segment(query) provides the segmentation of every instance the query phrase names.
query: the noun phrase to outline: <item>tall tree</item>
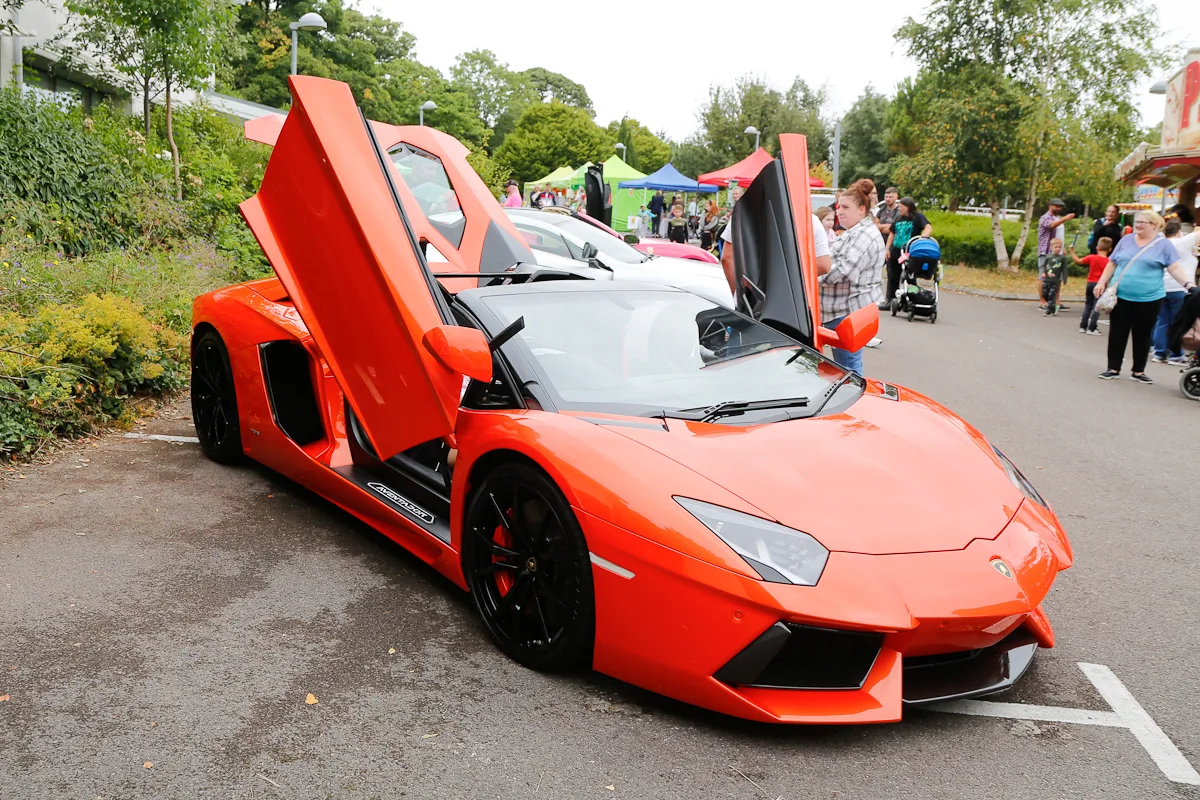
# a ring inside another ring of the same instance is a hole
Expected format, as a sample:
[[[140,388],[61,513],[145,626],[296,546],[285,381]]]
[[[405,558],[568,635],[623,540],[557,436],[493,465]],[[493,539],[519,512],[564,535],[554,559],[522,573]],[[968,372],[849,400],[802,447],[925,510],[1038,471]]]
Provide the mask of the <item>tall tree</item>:
[[[868,86],[842,119],[840,166],[840,177],[845,185],[858,178],[867,177],[884,186],[891,182],[889,162],[892,155],[889,143],[890,135],[887,119],[891,103],[889,99]]]
[[[600,161],[611,153],[613,143],[607,132],[596,125],[586,111],[557,101],[530,105],[519,119],[515,127],[495,153],[496,160],[509,168],[522,183],[536,179],[561,166],[576,165],[589,161]]]
[[[627,149],[625,159],[629,165],[646,173],[653,173],[671,160],[671,149],[664,137],[654,133],[636,119],[625,116],[620,122],[615,121],[609,124],[607,129],[611,138],[626,145]]]
[[[958,87],[956,77],[970,73],[976,83],[982,71],[1009,83],[1012,91],[1024,95],[1018,135],[1008,134],[1021,146],[1017,155],[1024,184],[1025,210],[1022,233],[1010,259],[1000,232],[1001,197],[981,189],[975,193],[986,196],[991,208],[998,260],[1003,268],[1018,264],[1042,182],[1048,148],[1057,138],[1054,134],[1085,109],[1099,107],[1111,116],[1135,119],[1137,113],[1127,86],[1165,62],[1154,9],[1142,0],[1065,0],[1056,4],[1037,0],[934,0],[922,22],[909,18],[896,34],[906,45],[908,54],[944,87]],[[1120,80],[1105,79],[1119,74]]]
[[[798,77],[784,93],[773,88],[755,76],[743,76],[732,86],[710,86],[709,96],[697,112],[699,131],[677,147],[673,156],[679,169],[703,172],[729,165],[749,155],[754,149],[754,137],[743,132],[751,125],[760,131],[761,145],[774,153],[778,148],[778,134],[786,132],[804,133],[807,137],[810,165],[826,160],[831,140],[831,127],[825,114],[826,97],[823,90],[814,90]]]
[[[513,101],[516,90],[514,73],[489,50],[476,50],[460,54],[450,70],[452,81],[469,95],[481,119],[490,127],[494,127],[498,119],[509,107]]]
[[[562,75],[540,67],[535,67],[518,73],[519,81],[536,95],[541,102],[549,102],[553,100],[584,110],[593,118],[595,113],[589,95],[584,87]]]

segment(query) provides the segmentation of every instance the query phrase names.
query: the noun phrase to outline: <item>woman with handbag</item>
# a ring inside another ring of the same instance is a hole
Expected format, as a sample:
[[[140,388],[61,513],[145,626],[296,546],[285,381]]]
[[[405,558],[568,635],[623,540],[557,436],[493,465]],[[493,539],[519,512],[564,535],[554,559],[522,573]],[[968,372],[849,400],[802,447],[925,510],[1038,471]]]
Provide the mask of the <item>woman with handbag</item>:
[[[1111,314],[1107,354],[1108,369],[1098,376],[1102,379],[1111,380],[1119,376],[1127,344],[1131,334],[1133,345],[1131,379],[1144,384],[1154,383],[1144,372],[1149,355],[1152,333],[1165,292],[1162,272],[1167,271],[1186,289],[1195,285],[1193,276],[1188,276],[1174,244],[1161,235],[1164,225],[1163,217],[1151,211],[1137,213],[1134,225],[1134,235],[1123,237],[1114,249],[1109,262],[1094,289],[1098,310]]]

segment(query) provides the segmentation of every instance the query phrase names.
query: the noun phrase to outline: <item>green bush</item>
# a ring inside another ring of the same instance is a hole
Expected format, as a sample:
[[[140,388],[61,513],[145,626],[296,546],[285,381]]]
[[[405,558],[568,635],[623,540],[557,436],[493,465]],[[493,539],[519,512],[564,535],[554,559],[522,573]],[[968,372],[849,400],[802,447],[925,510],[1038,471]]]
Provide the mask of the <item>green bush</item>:
[[[0,312],[0,458],[32,453],[48,437],[80,435],[97,422],[128,421],[131,412],[127,400],[135,395],[176,391],[187,383],[187,337],[149,318],[141,305],[122,297],[89,295],[74,305],[46,305],[30,318],[11,312]]]
[[[990,217],[956,214],[939,211],[925,212],[933,228],[933,236],[939,241],[944,263],[981,268],[996,268],[997,262]],[[1020,263],[1020,269],[1033,271],[1037,270],[1037,218],[1031,221]],[[1076,250],[1081,256],[1086,254],[1086,233],[1091,231],[1091,220],[1082,219],[1069,222],[1065,240],[1069,246],[1076,232],[1083,232]],[[1022,222],[1005,220],[1000,223],[1010,255],[1019,237]],[[1070,274],[1085,274],[1087,270],[1072,264]]]

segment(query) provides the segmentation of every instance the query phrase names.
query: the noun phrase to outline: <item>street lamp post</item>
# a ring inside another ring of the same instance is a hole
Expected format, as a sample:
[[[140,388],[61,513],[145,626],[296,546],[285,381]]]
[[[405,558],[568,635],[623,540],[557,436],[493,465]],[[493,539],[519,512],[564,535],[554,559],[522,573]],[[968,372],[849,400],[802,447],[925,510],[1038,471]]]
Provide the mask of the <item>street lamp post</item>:
[[[298,21],[290,23],[291,37],[291,74],[296,76],[297,70],[298,31],[312,31],[327,30],[327,25],[323,18],[316,12],[307,12]]]
[[[756,127],[751,125],[747,127],[743,132],[748,135],[752,133],[755,137],[755,151],[759,150],[760,138],[760,131]]]
[[[419,124],[424,127],[424,112],[436,110],[438,107],[436,103],[430,100],[423,103],[419,108]]]
[[[620,142],[615,144],[615,149],[620,150],[619,155],[623,162],[626,152],[626,145]]]

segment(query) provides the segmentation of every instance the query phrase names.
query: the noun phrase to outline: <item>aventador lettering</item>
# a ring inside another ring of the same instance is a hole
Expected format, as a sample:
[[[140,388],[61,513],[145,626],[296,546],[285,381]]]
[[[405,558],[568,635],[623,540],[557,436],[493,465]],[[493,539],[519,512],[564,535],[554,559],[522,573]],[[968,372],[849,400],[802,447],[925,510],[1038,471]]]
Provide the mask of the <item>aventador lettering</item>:
[[[436,522],[436,518],[430,513],[418,506],[389,487],[383,484],[375,482],[368,482],[369,487],[421,521],[431,525]]]

